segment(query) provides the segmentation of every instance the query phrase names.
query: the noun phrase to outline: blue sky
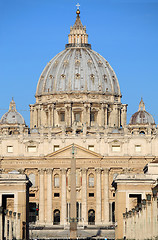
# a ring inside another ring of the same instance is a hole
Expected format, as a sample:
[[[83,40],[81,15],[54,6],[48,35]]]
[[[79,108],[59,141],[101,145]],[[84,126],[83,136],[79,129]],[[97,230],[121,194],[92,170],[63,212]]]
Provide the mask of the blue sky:
[[[122,103],[128,103],[128,121],[133,113],[137,111],[141,96],[146,104],[146,110],[153,115],[157,124],[158,124],[158,45],[158,0],[80,0],[81,21],[87,28],[87,32],[89,35],[89,43],[92,44],[92,49],[100,53],[103,57],[107,59],[114,70],[118,78],[122,94]],[[78,1],[73,0],[0,0],[0,84],[0,117],[7,111],[13,95],[18,110],[23,115],[27,124],[29,125],[29,104],[35,103],[35,95],[37,83],[40,75],[47,62],[59,52],[63,50],[68,40],[70,26],[74,24],[76,16],[76,5]]]

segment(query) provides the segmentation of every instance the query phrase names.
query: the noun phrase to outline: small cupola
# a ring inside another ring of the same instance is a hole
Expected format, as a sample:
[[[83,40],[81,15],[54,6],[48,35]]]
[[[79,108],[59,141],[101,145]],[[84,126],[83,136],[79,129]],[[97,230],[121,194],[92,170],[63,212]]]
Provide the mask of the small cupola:
[[[139,108],[137,112],[133,114],[130,120],[130,123],[128,124],[133,125],[137,125],[140,124],[138,125],[142,124],[140,125],[150,124],[155,125],[155,122],[153,116],[145,110],[145,105],[143,100],[141,97],[141,100],[139,104]]]

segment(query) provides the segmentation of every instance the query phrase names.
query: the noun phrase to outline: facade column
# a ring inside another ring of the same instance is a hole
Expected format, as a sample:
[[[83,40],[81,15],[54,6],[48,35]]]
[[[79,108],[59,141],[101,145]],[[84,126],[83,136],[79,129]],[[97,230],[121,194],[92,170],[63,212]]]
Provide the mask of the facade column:
[[[101,170],[102,169],[98,168],[96,170],[96,187],[97,185],[96,190],[96,215],[95,213],[96,219],[96,225],[99,224],[101,224]]]
[[[85,169],[82,169],[82,217],[84,221],[84,224],[87,224],[87,169],[83,168]]]
[[[4,225],[5,223],[4,230],[4,238],[7,239],[8,227],[8,210],[4,210],[5,217],[5,221]]]
[[[9,211],[9,240],[12,240],[12,236],[13,238],[12,233],[12,211]]]
[[[47,219],[46,217],[47,221],[45,221],[49,224],[52,224],[52,213],[53,215],[52,210],[52,169],[48,169],[46,170],[47,174],[47,217],[46,215]]]
[[[104,214],[103,212],[104,216],[104,224],[108,224],[109,222],[109,169],[104,169],[103,175],[104,173],[104,179],[103,177],[104,181],[104,185],[103,183],[104,189],[104,206],[103,210],[104,208]]]
[[[45,203],[44,199],[45,201],[44,186],[44,169],[40,169],[39,172],[39,223],[42,223],[42,225],[45,221]]]
[[[3,223],[2,219],[3,217],[3,207],[0,207],[0,239],[3,239]]]
[[[16,239],[19,239],[17,240],[21,239],[21,215],[22,214],[18,213],[16,219],[17,223],[16,228]]]
[[[13,212],[13,238],[17,239],[16,238],[16,212]]]
[[[66,206],[67,208],[66,201],[67,201],[66,196],[66,190],[67,192],[66,185],[66,170],[67,169],[63,168],[61,170],[62,175],[61,178],[62,178],[61,181],[62,182],[61,185],[61,225],[64,225],[64,223],[66,220]]]

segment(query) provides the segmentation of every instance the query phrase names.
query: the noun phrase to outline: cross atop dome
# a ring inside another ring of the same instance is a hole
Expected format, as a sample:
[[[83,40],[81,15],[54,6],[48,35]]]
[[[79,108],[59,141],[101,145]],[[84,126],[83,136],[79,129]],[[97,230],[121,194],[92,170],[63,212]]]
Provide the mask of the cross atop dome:
[[[76,6],[77,8],[76,14],[79,15],[80,13],[80,9],[79,11],[80,4],[78,2]]]

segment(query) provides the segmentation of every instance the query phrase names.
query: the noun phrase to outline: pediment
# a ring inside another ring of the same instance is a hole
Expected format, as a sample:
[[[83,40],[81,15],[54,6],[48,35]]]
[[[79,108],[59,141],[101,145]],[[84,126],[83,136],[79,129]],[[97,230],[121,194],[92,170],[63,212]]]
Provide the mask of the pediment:
[[[99,154],[85,148],[75,144],[72,144],[68,146],[61,149],[57,151],[47,155],[46,157],[49,158],[72,158],[73,147],[74,145],[74,154],[75,158],[92,158],[90,159],[95,158],[95,159],[97,158],[101,159],[102,157],[103,156]]]

